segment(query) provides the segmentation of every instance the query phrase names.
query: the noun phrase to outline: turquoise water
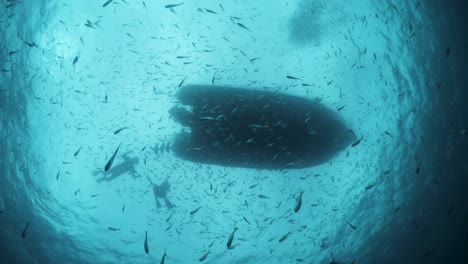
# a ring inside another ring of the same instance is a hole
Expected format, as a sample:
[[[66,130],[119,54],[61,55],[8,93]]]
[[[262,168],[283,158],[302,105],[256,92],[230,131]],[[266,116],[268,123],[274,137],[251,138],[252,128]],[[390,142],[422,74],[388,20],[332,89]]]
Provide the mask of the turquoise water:
[[[166,250],[165,263],[196,263],[209,251],[204,263],[330,263],[333,259],[339,263],[440,263],[467,248],[451,245],[438,237],[458,241],[436,227],[456,225],[462,237],[468,238],[466,202],[440,193],[448,193],[456,183],[457,172],[436,175],[440,161],[449,162],[462,145],[466,121],[459,119],[452,127],[439,110],[460,98],[466,98],[459,85],[455,63],[447,65],[447,58],[466,58],[457,37],[445,43],[444,31],[456,9],[447,9],[447,16],[437,21],[438,5],[419,1],[336,1],[314,0],[284,1],[186,1],[182,2],[114,0],[103,8],[104,1],[11,1],[2,2],[1,13],[1,142],[2,172],[0,197],[2,258],[7,263],[159,263]],[[326,163],[305,169],[261,170],[193,163],[175,157],[170,148],[175,136],[183,128],[170,117],[168,110],[176,104],[175,94],[182,84],[229,85],[284,93],[316,100],[336,112],[362,140],[360,144],[342,151]],[[171,185],[166,197],[175,206],[170,209],[161,199],[162,207],[158,208],[152,185],[166,181]],[[110,176],[102,170],[120,144],[114,165],[120,169]],[[452,139],[437,144],[436,128],[451,130]],[[297,196],[301,190],[303,203],[299,213],[294,212]],[[226,242],[236,226],[233,249],[226,249]],[[148,254],[143,248],[147,231]],[[445,91],[441,96],[432,91],[440,88]]]

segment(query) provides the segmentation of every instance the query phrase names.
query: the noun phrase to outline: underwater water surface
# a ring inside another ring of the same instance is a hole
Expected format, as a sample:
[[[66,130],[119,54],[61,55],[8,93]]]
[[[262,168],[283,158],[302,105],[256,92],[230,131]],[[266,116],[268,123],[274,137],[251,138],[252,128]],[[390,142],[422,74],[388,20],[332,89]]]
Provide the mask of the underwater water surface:
[[[0,263],[281,263],[468,263],[468,163],[466,71],[467,52],[466,5],[461,1],[349,1],[303,0],[281,1],[165,1],[103,0],[57,1],[5,0],[0,3],[0,120]]]

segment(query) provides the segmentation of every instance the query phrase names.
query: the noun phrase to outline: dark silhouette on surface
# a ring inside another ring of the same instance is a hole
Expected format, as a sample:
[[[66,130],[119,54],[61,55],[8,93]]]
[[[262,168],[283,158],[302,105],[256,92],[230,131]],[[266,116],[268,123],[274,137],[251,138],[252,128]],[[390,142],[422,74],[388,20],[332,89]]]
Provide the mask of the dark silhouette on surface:
[[[153,188],[153,192],[155,197],[157,210],[158,209],[162,207],[162,206],[159,200],[159,199],[163,199],[167,208],[170,209],[174,208],[174,206],[169,200],[167,197],[168,193],[170,190],[170,184],[166,178],[161,184],[155,184],[148,176],[148,180],[150,181]]]
[[[300,97],[265,91],[215,86],[189,85],[181,88],[176,95],[180,105],[174,106],[170,111],[173,118],[184,126],[189,127],[191,132],[182,131],[177,137],[174,143],[173,148],[175,155],[181,158],[195,162],[240,167],[271,169],[304,168],[320,164],[327,161],[354,141],[357,137],[343,123],[336,114],[319,103]]]

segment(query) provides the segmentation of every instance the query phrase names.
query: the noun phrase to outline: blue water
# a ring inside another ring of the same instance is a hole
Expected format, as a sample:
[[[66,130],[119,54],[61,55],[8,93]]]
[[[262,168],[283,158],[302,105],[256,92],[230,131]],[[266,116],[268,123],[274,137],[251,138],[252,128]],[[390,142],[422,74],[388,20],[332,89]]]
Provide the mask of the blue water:
[[[183,2],[115,0],[103,8],[104,1],[89,0],[65,1],[6,0],[0,6],[0,85],[0,169],[0,263],[159,263],[166,250],[165,263],[196,263],[208,251],[205,263],[345,263],[468,263],[468,200],[464,197],[468,184],[468,126],[465,113],[467,44],[463,4],[446,4],[442,1],[372,1],[366,0],[344,1],[308,0],[278,1],[186,1],[172,9],[164,6]],[[171,144],[182,127],[170,118],[168,110],[176,104],[174,96],[183,80],[185,84],[228,85],[273,91],[319,100],[330,109],[340,109],[339,116],[364,140],[355,147],[350,147],[322,165],[298,170],[260,170],[191,163],[175,157],[169,148],[157,148]],[[167,179],[170,184],[168,197],[175,208],[157,208],[151,182],[160,183]],[[114,166],[121,165],[122,173],[108,179],[102,169],[120,143]],[[302,209],[293,213],[297,195],[304,190]],[[226,242],[236,226],[233,249],[226,249]],[[148,254],[144,250],[145,231],[148,235]],[[113,131],[128,126],[116,135]],[[302,80],[288,79],[287,74]]]

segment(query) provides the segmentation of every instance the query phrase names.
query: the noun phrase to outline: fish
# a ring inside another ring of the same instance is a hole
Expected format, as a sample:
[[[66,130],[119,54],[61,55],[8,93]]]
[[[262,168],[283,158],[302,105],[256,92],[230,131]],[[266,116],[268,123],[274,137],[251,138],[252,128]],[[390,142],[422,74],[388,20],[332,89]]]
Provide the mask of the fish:
[[[357,140],[353,143],[352,142],[351,147],[354,147],[360,144],[360,143],[363,139],[363,137],[361,137],[361,138]]]
[[[212,84],[214,84],[217,72],[215,72],[212,78]]]
[[[60,175],[60,171],[59,171],[56,176],[56,180],[58,180]]]
[[[109,230],[114,231],[119,231],[120,229],[121,228],[109,227],[108,228]]]
[[[337,111],[340,111],[346,107],[346,105],[344,105],[338,108],[337,107]]]
[[[31,221],[30,219],[26,224],[26,225],[23,230],[21,235],[23,239],[24,238],[26,237],[26,233],[30,225]]]
[[[167,256],[166,252],[166,248],[164,252],[164,253],[160,262],[160,264],[165,264],[165,257]]]
[[[125,203],[122,208],[122,212],[126,211],[125,210]]]
[[[210,250],[207,252],[199,258],[199,262],[204,262],[202,261],[206,260],[207,256],[209,255],[211,251]]]
[[[147,237],[147,231],[145,231],[145,234],[144,247],[146,254],[150,253],[149,252],[148,242]]]
[[[211,121],[216,120],[216,118],[208,116],[204,117],[202,117],[198,118],[198,121]]]
[[[5,211],[6,213],[6,209],[0,209],[0,214],[4,213]]]
[[[32,42],[28,42],[24,40],[22,41],[31,48],[36,47],[38,47],[36,43],[34,41]]]
[[[119,129],[115,131],[114,130],[114,135],[118,134],[122,131],[126,129],[128,129],[128,127],[124,127]]]
[[[251,224],[244,215],[243,218],[248,224]]]
[[[302,82],[302,79],[300,78],[289,75],[287,75],[286,78],[294,80],[301,80]]]
[[[258,184],[259,183],[249,186],[249,189],[255,188]]]
[[[76,56],[73,61],[72,65],[75,66],[75,65],[78,61],[79,60],[79,56]]]
[[[250,59],[251,62],[253,62],[261,58],[262,57],[258,57]]]
[[[80,189],[77,189],[74,194],[76,196],[80,191]]]
[[[238,26],[251,32],[251,30],[244,25],[240,23],[236,23]]]
[[[110,4],[112,1],[113,3],[113,0],[109,0],[105,2],[102,6],[103,8]]]
[[[182,5],[183,5],[183,1],[182,3],[176,4],[169,4],[164,7],[166,8],[170,8],[168,9],[172,8]]]
[[[374,188],[376,184],[374,183],[370,184],[368,184],[365,188],[365,190],[369,190],[373,188],[373,186]]]
[[[199,207],[195,209],[190,212],[190,215],[192,215],[196,213],[200,210],[202,206],[199,206]]]
[[[353,225],[348,221],[346,219],[346,221],[351,228],[355,230],[357,229],[357,227]]]
[[[186,77],[179,83],[178,88],[180,88],[182,86],[186,78]]]
[[[74,157],[77,157],[80,152],[82,148],[82,146],[80,146],[80,148],[74,153]]]
[[[21,50],[22,49],[18,50],[11,51],[7,54],[12,55],[21,51]]]
[[[111,167],[113,163],[118,151],[120,147],[120,143],[117,149],[116,149],[114,153],[111,157],[106,164],[104,168],[104,171],[107,172]]]
[[[171,213],[171,214],[166,220],[167,223],[171,218],[173,215],[173,213]]]
[[[281,238],[277,241],[281,243],[282,242],[287,239],[287,238],[290,233],[289,231],[288,233],[287,233],[281,237]]]
[[[235,225],[234,229],[230,235],[229,234],[228,240],[226,245],[227,247],[227,249],[232,249],[233,247],[232,248],[232,244],[234,237],[235,233],[238,229],[237,225],[236,227]]]
[[[262,194],[259,194],[258,197],[261,198],[265,199],[269,199],[269,197]]]
[[[301,190],[297,199],[296,206],[294,208],[294,212],[296,213],[300,210],[302,203],[302,196],[304,192],[304,191]]]
[[[208,13],[214,14],[218,14],[218,13],[206,8],[205,7],[205,11]]]

